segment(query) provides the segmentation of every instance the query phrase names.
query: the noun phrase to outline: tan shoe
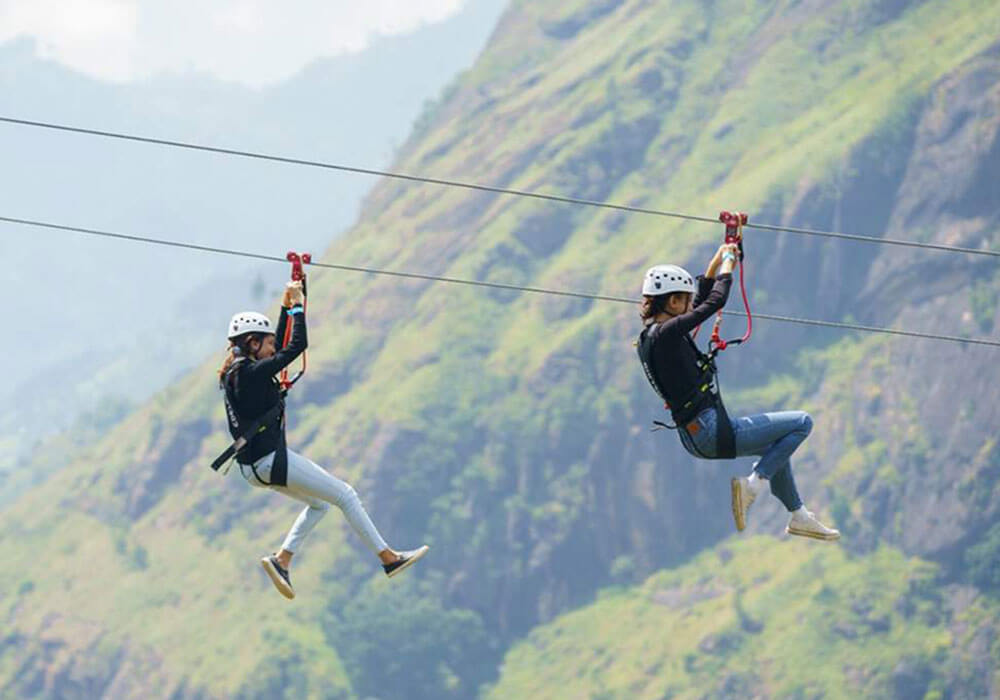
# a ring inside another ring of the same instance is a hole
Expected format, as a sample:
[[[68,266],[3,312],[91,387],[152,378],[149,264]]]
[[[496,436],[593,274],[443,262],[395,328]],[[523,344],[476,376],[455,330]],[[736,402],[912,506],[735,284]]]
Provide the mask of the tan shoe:
[[[750,507],[756,499],[757,494],[751,486],[748,477],[740,477],[731,479],[731,497],[732,511],[737,531],[743,531],[746,526],[746,519],[748,511]]]
[[[276,588],[283,596],[289,599],[293,599],[295,594],[290,581],[290,577],[288,571],[282,567],[275,556],[271,555],[261,559],[261,564]]]

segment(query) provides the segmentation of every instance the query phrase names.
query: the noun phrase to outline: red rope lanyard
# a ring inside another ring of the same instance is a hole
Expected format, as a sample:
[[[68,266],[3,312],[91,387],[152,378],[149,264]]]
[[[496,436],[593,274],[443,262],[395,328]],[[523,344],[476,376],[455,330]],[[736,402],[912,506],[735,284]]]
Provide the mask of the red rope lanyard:
[[[723,317],[722,310],[718,312],[714,325],[710,341],[710,353],[713,355],[724,350],[730,345],[736,345],[744,343],[752,336],[752,316],[745,284],[743,245],[743,226],[749,221],[746,213],[722,211],[718,218],[726,227],[725,243],[739,245],[739,271],[740,287],[747,320],[746,330],[742,337],[735,339],[727,340],[721,339],[720,328]]]
[[[289,252],[285,258],[292,264],[291,281],[302,281],[303,297],[303,311],[305,311],[307,302],[306,291],[306,275],[302,265],[311,263],[311,254],[307,253],[299,254],[295,252]],[[304,350],[302,357],[302,367],[290,380],[288,376],[288,368],[282,369],[279,375],[279,380],[283,389],[287,390],[305,373],[307,365],[307,354]],[[281,348],[286,347],[290,341],[292,330],[293,319],[288,319],[284,331],[284,335],[281,342]]]

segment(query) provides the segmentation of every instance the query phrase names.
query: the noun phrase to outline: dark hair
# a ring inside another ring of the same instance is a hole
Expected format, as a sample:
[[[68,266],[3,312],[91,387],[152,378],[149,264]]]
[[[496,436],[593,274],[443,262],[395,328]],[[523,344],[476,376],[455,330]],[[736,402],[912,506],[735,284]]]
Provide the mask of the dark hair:
[[[691,293],[681,291],[657,296],[644,295],[640,311],[640,316],[643,321],[648,321],[666,310],[669,300],[677,295],[688,295]]]
[[[251,357],[250,342],[256,340],[263,342],[264,334],[258,333],[247,333],[230,340],[230,344],[227,350],[227,355],[218,373],[220,384],[238,356]]]
[[[662,312],[667,295],[655,296],[644,295],[640,310],[640,316],[643,321],[647,321]]]

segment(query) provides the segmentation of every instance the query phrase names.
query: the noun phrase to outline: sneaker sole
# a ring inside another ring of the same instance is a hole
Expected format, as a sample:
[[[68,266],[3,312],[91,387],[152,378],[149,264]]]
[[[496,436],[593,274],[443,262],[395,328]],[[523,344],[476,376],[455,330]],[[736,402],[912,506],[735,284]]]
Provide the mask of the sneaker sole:
[[[424,545],[405,563],[386,575],[391,578],[406,570],[423,557],[429,549],[429,545]]]
[[[286,583],[268,558],[261,559],[262,566],[274,585],[281,594],[288,599],[293,599],[295,596],[294,590]]]
[[[743,531],[746,526],[744,515],[744,511],[742,499],[742,493],[738,477],[731,479],[731,501],[732,511],[737,531]]]
[[[831,535],[811,531],[795,529],[786,526],[786,534],[809,538],[822,541],[835,541],[840,539],[842,537],[839,533]]]

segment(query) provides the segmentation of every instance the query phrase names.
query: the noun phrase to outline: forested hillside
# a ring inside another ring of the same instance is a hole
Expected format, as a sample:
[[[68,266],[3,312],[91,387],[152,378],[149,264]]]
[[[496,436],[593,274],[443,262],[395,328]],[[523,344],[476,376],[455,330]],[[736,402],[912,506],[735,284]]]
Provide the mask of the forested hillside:
[[[1000,537],[996,349],[760,322],[750,345],[725,352],[721,365],[731,412],[804,407],[817,424],[795,467],[806,502],[844,531],[842,544],[783,541],[784,514],[773,499],[754,507],[750,537],[733,535],[727,478],[750,464],[694,463],[671,434],[647,431],[660,409],[636,362],[637,307],[324,270],[310,277],[310,370],[291,398],[290,444],[354,484],[392,544],[431,543],[431,554],[404,578],[387,581],[336,512],[322,523],[295,564],[296,601],[281,600],[259,570],[255,559],[279,543],[298,506],[205,468],[226,443],[215,375],[221,353],[135,412],[68,467],[0,512],[0,536],[17,577],[0,587],[0,689],[15,694],[49,697],[141,696],[148,687],[171,697],[617,697],[818,696],[979,697],[996,693]],[[403,171],[709,215],[724,207],[748,210],[754,220],[974,247],[1000,248],[1000,5],[982,0],[544,1],[512,3],[480,59],[418,124],[393,167]],[[370,193],[358,224],[324,254],[325,261],[635,297],[646,266],[669,261],[700,269],[721,237],[721,227],[411,183],[382,182]],[[756,231],[747,233],[747,268],[753,304],[762,312],[996,338],[1000,269],[992,259]]]

